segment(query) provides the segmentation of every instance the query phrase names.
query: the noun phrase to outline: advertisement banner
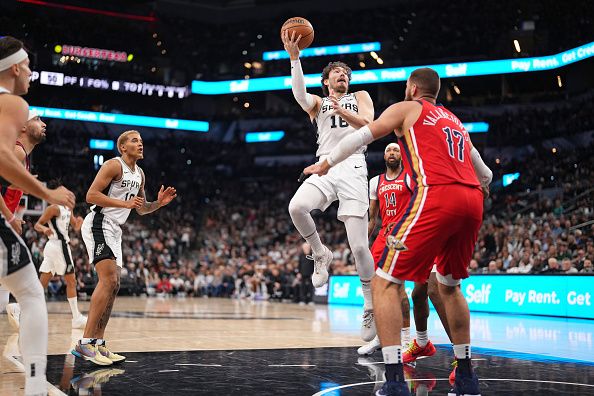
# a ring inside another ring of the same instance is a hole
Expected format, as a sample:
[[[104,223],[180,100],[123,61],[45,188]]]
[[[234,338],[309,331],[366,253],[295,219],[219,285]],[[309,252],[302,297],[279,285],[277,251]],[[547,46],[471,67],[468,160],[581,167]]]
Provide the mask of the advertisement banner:
[[[593,297],[594,293],[594,276],[556,275],[473,275],[462,282],[461,289],[471,311],[542,315],[594,319]],[[358,276],[331,276],[329,290],[329,304],[337,304],[362,305],[363,301],[360,282]],[[413,282],[406,282],[406,290],[409,297],[413,287]]]

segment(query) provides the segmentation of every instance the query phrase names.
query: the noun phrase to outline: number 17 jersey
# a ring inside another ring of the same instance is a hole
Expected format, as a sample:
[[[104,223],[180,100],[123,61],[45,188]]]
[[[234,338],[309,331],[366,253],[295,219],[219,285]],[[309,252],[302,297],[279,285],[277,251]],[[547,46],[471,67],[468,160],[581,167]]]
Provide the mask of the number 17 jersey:
[[[435,105],[423,100],[419,100],[423,107],[419,118],[408,131],[404,131],[404,135],[400,138],[399,143],[403,150],[402,157],[405,169],[410,172],[412,177],[418,185],[423,186],[459,184],[480,188],[478,180],[473,166],[470,152],[471,146],[469,135],[460,120],[452,113],[441,105]]]

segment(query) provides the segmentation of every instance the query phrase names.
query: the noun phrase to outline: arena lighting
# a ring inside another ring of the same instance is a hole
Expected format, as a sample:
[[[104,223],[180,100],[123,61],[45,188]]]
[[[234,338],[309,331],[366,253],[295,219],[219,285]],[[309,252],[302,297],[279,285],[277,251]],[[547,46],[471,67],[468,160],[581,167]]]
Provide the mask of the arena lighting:
[[[306,57],[323,56],[341,54],[350,54],[374,51],[378,51],[382,48],[380,42],[369,42],[367,43],[347,44],[331,46],[317,47],[309,48],[305,49],[300,52],[300,57]],[[265,61],[283,59],[288,59],[289,57],[288,53],[284,50],[277,51],[269,51],[263,53],[263,60]]]
[[[25,3],[43,6],[53,8],[63,9],[80,12],[107,16],[127,19],[134,20],[138,20],[148,22],[156,22],[157,18],[150,16],[146,16],[122,13],[102,10],[90,8],[71,5],[54,3],[44,1],[36,0],[17,0],[17,2]]]
[[[521,173],[517,172],[516,173],[506,174],[503,175],[502,182],[502,186],[505,187],[506,187],[512,184],[513,182],[514,181],[519,179]]]
[[[89,148],[91,149],[104,150],[113,150],[115,146],[115,142],[113,140],[95,139],[90,139],[89,144]]]
[[[420,67],[430,67],[436,70],[442,78],[460,77],[540,71],[556,69],[594,56],[594,42],[589,43],[554,55],[541,57],[523,58],[448,64],[429,65],[353,71],[351,84],[372,84],[402,81],[406,81],[412,71]],[[247,80],[207,81],[193,80],[192,85],[192,93],[210,95],[291,89],[291,76],[282,76],[280,77],[254,78]],[[320,87],[320,73],[305,75],[305,82],[307,87]]]
[[[521,51],[521,49],[519,41],[516,39],[515,38],[513,42],[514,44],[515,49],[519,54]]]
[[[141,116],[123,114],[105,113],[66,109],[30,106],[30,111],[36,112],[40,117],[78,121],[104,123],[109,124],[128,125],[148,127],[201,132],[207,132],[209,129],[209,123],[205,121],[201,121],[178,119],[172,119],[155,117]]]
[[[463,123],[464,126],[468,133],[475,133],[488,132],[489,128],[489,124],[485,122],[470,122],[468,123]]]
[[[284,138],[285,132],[283,131],[270,131],[266,132],[246,132],[245,139],[246,143],[251,143],[270,142],[279,141]]]

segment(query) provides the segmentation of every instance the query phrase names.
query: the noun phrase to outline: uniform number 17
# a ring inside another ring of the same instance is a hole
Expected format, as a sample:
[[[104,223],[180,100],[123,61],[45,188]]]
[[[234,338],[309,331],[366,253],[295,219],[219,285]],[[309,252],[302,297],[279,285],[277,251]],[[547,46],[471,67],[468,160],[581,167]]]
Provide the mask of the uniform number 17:
[[[459,131],[450,129],[449,127],[444,127],[443,131],[446,135],[446,141],[448,145],[449,154],[452,158],[456,158],[455,151],[454,139],[455,137],[458,141],[456,145],[458,150],[457,158],[460,162],[464,162],[464,144],[465,142],[463,133]]]

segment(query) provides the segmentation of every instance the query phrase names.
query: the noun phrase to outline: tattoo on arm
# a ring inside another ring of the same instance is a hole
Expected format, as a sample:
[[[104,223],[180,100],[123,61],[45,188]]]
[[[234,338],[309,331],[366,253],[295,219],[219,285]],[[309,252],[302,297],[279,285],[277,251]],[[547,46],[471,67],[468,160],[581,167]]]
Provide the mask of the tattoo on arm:
[[[141,215],[143,215],[151,213],[155,211],[160,208],[158,201],[155,201],[151,202],[145,202],[143,206],[136,211]]]

